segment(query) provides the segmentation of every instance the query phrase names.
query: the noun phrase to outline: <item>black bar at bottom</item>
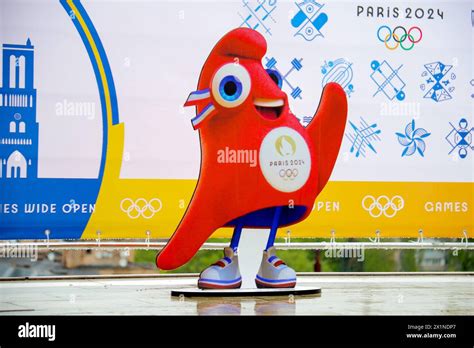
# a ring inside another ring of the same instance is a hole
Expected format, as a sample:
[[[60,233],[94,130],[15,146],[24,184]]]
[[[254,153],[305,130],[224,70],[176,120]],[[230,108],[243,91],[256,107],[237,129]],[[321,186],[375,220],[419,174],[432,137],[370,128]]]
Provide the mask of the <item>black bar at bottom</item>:
[[[471,345],[474,341],[473,331],[474,321],[472,316],[403,316],[276,316],[272,317],[230,316],[223,317],[211,316],[152,316],[148,317],[122,316],[0,316],[0,348],[7,348],[15,345],[28,346],[60,345],[129,344],[154,344],[158,347],[160,343],[221,345],[225,342],[233,344],[286,344],[292,348],[297,341],[314,346],[320,343],[341,344],[402,345],[431,346],[446,345],[453,347],[460,345]],[[55,325],[55,334],[54,341],[44,337],[19,337],[20,329],[30,328],[34,325]]]

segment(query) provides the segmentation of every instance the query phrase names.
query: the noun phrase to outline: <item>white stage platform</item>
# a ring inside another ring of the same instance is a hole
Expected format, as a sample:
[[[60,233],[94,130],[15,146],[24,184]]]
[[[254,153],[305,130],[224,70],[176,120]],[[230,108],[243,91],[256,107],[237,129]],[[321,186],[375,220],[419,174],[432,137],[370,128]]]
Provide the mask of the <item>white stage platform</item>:
[[[196,288],[196,275],[173,275],[93,276],[4,279],[0,280],[0,315],[214,315],[407,315],[474,315],[474,273],[311,273],[298,276],[298,286],[322,288],[321,296],[307,296],[289,295],[273,297],[262,296],[248,297],[174,297],[170,295],[173,289]]]

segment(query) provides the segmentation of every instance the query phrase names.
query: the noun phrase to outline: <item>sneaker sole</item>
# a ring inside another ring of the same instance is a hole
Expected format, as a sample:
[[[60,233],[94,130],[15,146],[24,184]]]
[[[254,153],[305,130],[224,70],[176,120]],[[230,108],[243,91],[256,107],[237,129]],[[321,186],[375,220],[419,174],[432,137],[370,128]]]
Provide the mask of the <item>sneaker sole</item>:
[[[206,289],[237,289],[241,287],[242,281],[239,281],[238,283],[226,285],[221,284],[217,284],[208,282],[199,282],[198,280],[198,288],[201,289],[205,290]]]
[[[294,288],[296,284],[296,281],[290,282],[280,283],[282,284],[274,283],[271,284],[263,282],[257,279],[255,279],[255,281],[257,288],[261,289],[262,288]]]

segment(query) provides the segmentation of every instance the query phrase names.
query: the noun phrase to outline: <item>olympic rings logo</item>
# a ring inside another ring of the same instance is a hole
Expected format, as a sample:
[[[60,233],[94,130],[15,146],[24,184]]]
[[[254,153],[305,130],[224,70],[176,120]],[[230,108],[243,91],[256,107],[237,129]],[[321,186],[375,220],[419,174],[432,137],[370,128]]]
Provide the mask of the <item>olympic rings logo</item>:
[[[285,180],[294,180],[298,175],[298,170],[296,169],[281,169],[279,172],[279,176]]]
[[[416,43],[420,42],[423,36],[422,30],[419,27],[415,26],[412,27],[407,31],[404,27],[400,26],[395,27],[393,31],[387,25],[383,25],[378,28],[377,35],[378,40],[384,43],[386,47],[390,50],[395,50],[400,46],[402,49],[407,51],[412,49]],[[395,43],[393,45],[389,45],[389,42],[393,39]],[[404,43],[407,39],[411,44],[404,45]],[[385,33],[381,33],[384,28]],[[414,33],[417,32],[417,34]]]
[[[382,214],[388,218],[395,217],[396,213],[404,208],[404,201],[402,197],[397,195],[391,198],[391,199],[384,195],[375,198],[370,195],[368,195],[363,198],[362,202],[362,206],[364,210],[368,211],[373,218],[379,218]]]
[[[121,210],[128,215],[129,219],[136,219],[142,217],[146,219],[150,219],[158,212],[162,209],[162,203],[160,199],[154,198],[149,201],[143,198],[140,198],[134,201],[130,198],[126,198],[121,201],[120,206]]]

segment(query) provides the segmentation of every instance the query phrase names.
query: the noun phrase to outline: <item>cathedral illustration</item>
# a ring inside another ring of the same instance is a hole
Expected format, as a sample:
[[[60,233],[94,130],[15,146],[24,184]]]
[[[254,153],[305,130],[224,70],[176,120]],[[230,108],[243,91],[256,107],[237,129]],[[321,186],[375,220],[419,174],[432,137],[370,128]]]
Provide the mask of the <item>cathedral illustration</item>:
[[[8,44],[3,44],[2,48],[3,54],[2,65],[3,77],[0,92],[0,180],[36,179],[38,171],[38,139],[39,125],[36,119],[36,90],[34,86],[34,47],[28,38],[26,45]]]

